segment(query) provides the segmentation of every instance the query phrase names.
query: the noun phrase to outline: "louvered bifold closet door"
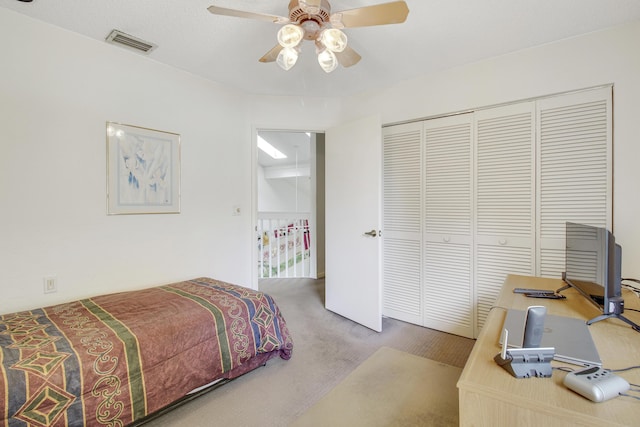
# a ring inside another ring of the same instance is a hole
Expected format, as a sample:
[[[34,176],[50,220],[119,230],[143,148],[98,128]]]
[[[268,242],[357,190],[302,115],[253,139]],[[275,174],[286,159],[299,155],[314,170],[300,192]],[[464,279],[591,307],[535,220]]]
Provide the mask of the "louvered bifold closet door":
[[[383,254],[383,315],[416,324],[422,325],[423,308],[422,303],[422,279],[421,275],[422,257],[422,205],[421,196],[422,162],[421,146],[422,138],[422,123],[412,123],[383,128],[383,232],[382,236]]]
[[[477,321],[477,335],[502,286],[507,274],[533,275],[535,256],[535,178],[535,102],[526,102],[507,106],[494,108],[477,112],[475,125],[476,137],[476,148],[475,252],[476,260],[475,272]]]
[[[428,120],[424,123],[425,155],[424,179],[425,209],[424,222],[425,226],[424,273],[424,326],[467,337],[473,337],[473,322],[474,314],[472,284],[472,161],[472,113],[457,116]]]
[[[560,278],[565,266],[565,225],[567,221],[605,227],[611,230],[612,222],[612,87],[607,87],[540,100],[537,102],[539,122],[538,128],[539,164],[538,177],[539,199],[538,213],[539,223],[539,269],[537,275],[547,277]]]

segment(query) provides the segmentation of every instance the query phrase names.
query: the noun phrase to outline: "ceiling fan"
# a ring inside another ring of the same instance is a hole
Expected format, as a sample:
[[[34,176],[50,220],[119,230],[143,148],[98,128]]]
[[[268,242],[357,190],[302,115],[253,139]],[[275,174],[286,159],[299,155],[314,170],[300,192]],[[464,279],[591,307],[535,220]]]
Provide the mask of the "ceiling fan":
[[[288,17],[249,12],[215,6],[210,6],[207,10],[213,14],[245,18],[284,24],[277,33],[278,44],[258,60],[262,62],[277,62],[279,66],[285,70],[291,69],[297,61],[302,40],[314,41],[320,66],[326,73],[333,72],[339,63],[346,68],[360,62],[361,56],[347,45],[347,36],[340,29],[401,23],[406,20],[409,10],[405,1],[397,1],[331,13],[331,6],[328,0],[291,0],[288,7],[289,13]]]

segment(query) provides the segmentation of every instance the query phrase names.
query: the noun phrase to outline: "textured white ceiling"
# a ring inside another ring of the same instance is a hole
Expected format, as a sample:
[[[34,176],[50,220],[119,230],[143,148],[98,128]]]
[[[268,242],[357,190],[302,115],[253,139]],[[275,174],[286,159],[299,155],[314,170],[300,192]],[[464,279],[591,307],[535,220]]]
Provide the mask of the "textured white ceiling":
[[[276,44],[277,24],[239,18],[211,15],[206,8],[211,5],[283,16],[288,15],[287,0],[34,0],[30,4],[14,0],[0,0],[0,6],[101,41],[115,28],[158,45],[148,56],[153,59],[193,73],[216,82],[256,94],[307,96],[342,96],[368,91],[432,72],[640,19],[640,0],[406,0],[410,10],[407,21],[403,24],[347,29],[350,46],[363,56],[361,62],[350,68],[339,68],[331,74],[324,73],[315,61],[314,46],[305,41],[299,63],[287,73],[273,63],[261,64],[257,60]],[[332,0],[332,12],[383,3],[387,0]]]

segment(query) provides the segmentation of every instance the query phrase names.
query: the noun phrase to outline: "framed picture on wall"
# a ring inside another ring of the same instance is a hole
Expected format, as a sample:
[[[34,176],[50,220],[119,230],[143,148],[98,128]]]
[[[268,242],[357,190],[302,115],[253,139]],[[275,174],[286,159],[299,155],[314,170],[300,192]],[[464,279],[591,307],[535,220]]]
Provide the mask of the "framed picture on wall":
[[[107,146],[107,210],[109,215],[118,214],[135,214],[180,213],[180,135],[178,134],[111,122],[106,122]]]

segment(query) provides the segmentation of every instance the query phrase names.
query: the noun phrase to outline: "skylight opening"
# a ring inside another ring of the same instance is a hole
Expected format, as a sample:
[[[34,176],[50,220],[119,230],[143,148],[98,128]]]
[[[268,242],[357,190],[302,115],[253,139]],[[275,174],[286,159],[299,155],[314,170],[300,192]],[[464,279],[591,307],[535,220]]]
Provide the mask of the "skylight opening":
[[[259,135],[258,136],[258,148],[274,159],[284,159],[288,157],[283,153],[278,150]]]

